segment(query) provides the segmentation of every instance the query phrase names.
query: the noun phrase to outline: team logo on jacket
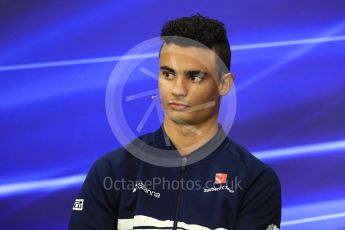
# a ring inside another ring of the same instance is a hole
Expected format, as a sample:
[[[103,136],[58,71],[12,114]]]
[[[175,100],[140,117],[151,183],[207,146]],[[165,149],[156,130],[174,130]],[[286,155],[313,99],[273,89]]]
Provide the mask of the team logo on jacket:
[[[76,199],[73,206],[73,210],[80,211],[84,210],[83,209],[84,199]]]
[[[234,193],[234,189],[231,187],[229,187],[227,179],[228,179],[228,174],[226,173],[216,173],[214,181],[210,181],[208,182],[213,182],[213,187],[209,187],[208,188],[209,184],[205,187],[203,188],[203,192],[207,193],[208,192],[217,192],[222,190],[226,190],[231,193]]]
[[[228,174],[224,173],[216,173],[215,178],[215,182],[213,183],[218,184],[226,184],[227,182],[227,178]]]
[[[140,182],[137,182],[135,185],[135,187],[132,192],[134,193],[138,190],[142,190],[147,194],[154,197],[155,198],[160,198],[160,193],[158,192],[156,192],[146,187],[144,183]]]

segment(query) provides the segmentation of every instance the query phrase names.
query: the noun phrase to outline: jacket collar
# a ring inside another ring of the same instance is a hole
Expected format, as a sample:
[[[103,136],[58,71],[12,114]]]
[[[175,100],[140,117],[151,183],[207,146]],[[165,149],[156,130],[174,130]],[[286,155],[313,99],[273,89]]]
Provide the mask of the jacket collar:
[[[172,150],[170,151],[161,151],[162,157],[173,158],[179,157],[180,158],[187,158],[188,162],[190,163],[198,161],[208,156],[220,148],[224,147],[224,145],[230,141],[223,129],[222,125],[218,123],[218,129],[215,135],[206,143],[200,147],[184,157],[180,155],[175,146],[167,134],[162,123],[159,128],[154,132],[153,145],[157,148],[164,150]]]

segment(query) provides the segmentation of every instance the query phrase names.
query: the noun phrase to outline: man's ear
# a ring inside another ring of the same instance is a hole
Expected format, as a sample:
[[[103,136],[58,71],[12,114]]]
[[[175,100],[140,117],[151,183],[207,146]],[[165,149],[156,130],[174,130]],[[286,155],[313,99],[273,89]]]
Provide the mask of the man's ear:
[[[220,97],[221,96],[225,96],[231,89],[233,85],[234,81],[234,76],[233,74],[229,72],[222,75],[220,80],[219,83],[218,89]]]

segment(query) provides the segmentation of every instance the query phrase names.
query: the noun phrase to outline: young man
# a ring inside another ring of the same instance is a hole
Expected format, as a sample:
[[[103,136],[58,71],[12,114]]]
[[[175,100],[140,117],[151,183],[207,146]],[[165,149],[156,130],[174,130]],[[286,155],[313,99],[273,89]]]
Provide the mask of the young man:
[[[163,42],[160,52],[160,72],[158,81],[161,102],[165,115],[163,124],[156,132],[143,135],[132,143],[141,142],[156,149],[162,149],[155,156],[171,154],[171,159],[177,159],[181,164],[175,167],[165,167],[143,161],[129,152],[130,148],[121,148],[99,159],[91,168],[73,207],[69,229],[205,229],[274,230],[279,229],[281,216],[281,194],[279,181],[273,170],[261,162],[239,145],[228,138],[218,120],[218,116],[221,97],[229,92],[233,83],[233,76],[230,72],[230,49],[224,25],[218,21],[199,15],[181,18],[167,22],[163,28],[161,35]],[[169,155],[166,160],[170,160]]]

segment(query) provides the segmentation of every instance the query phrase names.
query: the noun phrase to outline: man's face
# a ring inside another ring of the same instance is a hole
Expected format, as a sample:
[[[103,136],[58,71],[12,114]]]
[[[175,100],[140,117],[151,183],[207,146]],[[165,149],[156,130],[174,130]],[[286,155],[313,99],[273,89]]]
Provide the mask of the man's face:
[[[202,123],[211,118],[215,118],[218,114],[220,99],[220,95],[218,90],[219,72],[216,62],[216,55],[213,50],[204,48],[194,47],[184,47],[173,44],[166,44],[161,48],[160,59],[160,63],[159,86],[161,101],[166,116],[176,123],[188,125],[194,125]]]

